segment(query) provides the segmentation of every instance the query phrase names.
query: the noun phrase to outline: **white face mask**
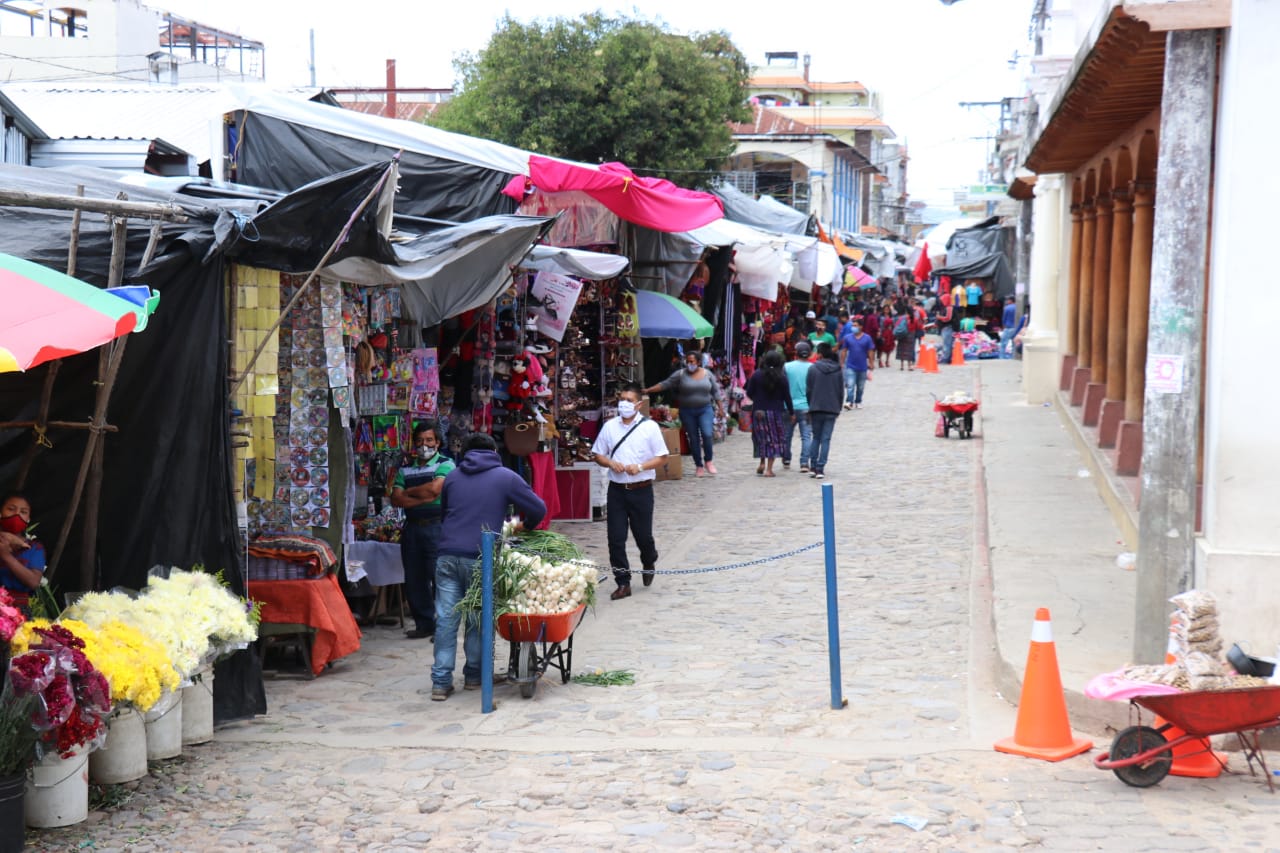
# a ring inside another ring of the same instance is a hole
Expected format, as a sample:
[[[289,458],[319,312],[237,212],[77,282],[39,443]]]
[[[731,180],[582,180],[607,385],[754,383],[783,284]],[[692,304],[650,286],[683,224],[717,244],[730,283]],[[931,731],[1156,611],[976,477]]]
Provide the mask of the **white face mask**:
[[[618,402],[618,414],[624,419],[629,419],[635,415],[637,410],[635,403],[628,400],[623,400]]]

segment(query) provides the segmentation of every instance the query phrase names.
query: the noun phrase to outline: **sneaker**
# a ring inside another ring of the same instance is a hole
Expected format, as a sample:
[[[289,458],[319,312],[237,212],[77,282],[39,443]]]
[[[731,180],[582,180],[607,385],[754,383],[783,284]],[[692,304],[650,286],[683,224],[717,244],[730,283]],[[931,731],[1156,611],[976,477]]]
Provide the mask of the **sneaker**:
[[[853,405],[849,403],[845,403],[843,407],[846,410],[851,410],[853,407]]]
[[[802,465],[799,469],[800,474],[801,473],[808,473],[811,469],[807,466]]]
[[[706,470],[702,467],[697,467],[695,471],[695,476],[700,479],[706,475]]]
[[[825,479],[824,474],[820,472],[814,475],[815,478],[819,480]]]
[[[783,461],[782,465],[785,470],[789,470],[791,466],[791,465],[790,461]]]
[[[431,693],[431,701],[446,701],[454,692],[454,687],[452,685],[445,687],[433,686]]]
[[[821,473],[815,470],[810,473],[810,477],[813,478],[819,478],[823,475]]]
[[[861,403],[859,403],[855,405],[855,409],[861,410],[863,407]]]
[[[712,461],[711,460],[707,460],[705,465],[705,469],[707,473],[711,475],[715,475],[718,473]]]

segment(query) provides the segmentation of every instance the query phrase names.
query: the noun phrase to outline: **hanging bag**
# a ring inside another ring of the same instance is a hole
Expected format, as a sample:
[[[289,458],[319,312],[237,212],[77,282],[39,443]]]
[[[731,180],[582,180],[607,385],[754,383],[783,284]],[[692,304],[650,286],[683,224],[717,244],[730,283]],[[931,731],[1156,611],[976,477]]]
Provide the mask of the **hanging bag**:
[[[512,455],[520,457],[528,456],[537,450],[540,432],[535,422],[521,422],[523,423],[509,424],[504,431],[504,442],[507,449]]]

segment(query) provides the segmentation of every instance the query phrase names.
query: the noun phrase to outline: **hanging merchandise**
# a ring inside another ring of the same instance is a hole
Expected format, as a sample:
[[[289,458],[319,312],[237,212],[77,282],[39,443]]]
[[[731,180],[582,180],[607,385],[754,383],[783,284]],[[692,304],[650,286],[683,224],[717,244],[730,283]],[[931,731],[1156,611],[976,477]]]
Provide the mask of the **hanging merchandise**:
[[[575,279],[549,272],[541,271],[535,277],[528,294],[528,301],[537,318],[537,331],[559,342],[563,341],[566,329],[582,288],[582,283]]]

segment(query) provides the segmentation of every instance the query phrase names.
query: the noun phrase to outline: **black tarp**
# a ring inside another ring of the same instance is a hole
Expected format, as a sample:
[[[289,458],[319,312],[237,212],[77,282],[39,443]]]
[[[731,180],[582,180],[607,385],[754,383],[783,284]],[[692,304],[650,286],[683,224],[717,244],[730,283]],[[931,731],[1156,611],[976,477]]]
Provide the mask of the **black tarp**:
[[[106,434],[98,542],[97,588],[144,586],[146,573],[154,564],[221,570],[236,594],[245,595],[240,539],[233,501],[229,424],[226,405],[227,347],[223,262],[219,256],[204,264],[218,210],[187,201],[192,223],[166,225],[158,257],[146,270],[138,271],[150,226],[134,218],[128,231],[125,283],[145,283],[161,293],[161,304],[143,332],[129,336],[107,417],[119,432]],[[50,431],[53,448],[39,452],[26,484],[47,547],[51,550],[64,519],[88,432]],[[71,212],[0,206],[0,251],[65,270],[71,224]],[[111,198],[124,189],[132,201],[174,201],[174,197],[76,173],[5,166],[0,179],[8,189],[73,196],[79,183],[90,197]],[[215,683],[215,718],[221,721],[265,712],[265,696],[256,655],[242,651],[219,666]],[[93,352],[64,359],[54,387],[50,419],[87,421],[93,407],[99,355]],[[84,215],[82,221],[76,277],[105,285],[110,257],[110,230],[103,216]],[[6,420],[34,419],[47,366],[26,373],[0,374],[0,417]],[[11,485],[32,435],[29,430],[4,430],[0,432],[0,484]],[[66,592],[78,586],[80,538],[74,534],[52,582]]]
[[[979,278],[991,278],[995,296],[1001,300],[1015,293],[1015,283],[1005,251],[1010,229],[999,227],[999,217],[992,217],[972,227],[956,230],[947,243],[947,265],[932,269],[933,276],[949,276],[954,279]]]
[[[237,181],[281,191],[291,191],[317,180],[373,162],[390,160],[398,151],[378,143],[337,134],[248,111],[238,114],[239,139],[236,157]],[[400,192],[395,201],[397,213],[457,222],[470,221],[484,216],[514,213],[517,202],[500,192],[513,175],[493,169],[405,150],[400,156]]]

